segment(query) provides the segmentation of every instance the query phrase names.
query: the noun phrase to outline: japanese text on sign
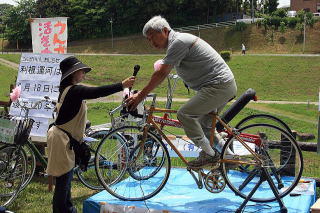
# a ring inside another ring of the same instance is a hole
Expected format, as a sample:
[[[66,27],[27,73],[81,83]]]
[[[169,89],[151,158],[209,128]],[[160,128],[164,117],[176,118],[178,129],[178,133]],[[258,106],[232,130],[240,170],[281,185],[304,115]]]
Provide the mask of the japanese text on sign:
[[[35,53],[42,53],[46,54],[51,53],[56,53],[63,54],[67,53],[67,17],[57,17],[55,18],[36,18],[32,19],[31,26],[32,39],[33,51]]]
[[[59,66],[62,60],[71,55],[53,54],[42,54],[22,53],[16,85],[21,87],[20,104],[27,106],[35,106],[35,103],[47,96],[53,101],[57,101],[59,94],[59,87],[61,76],[61,72]],[[33,118],[35,122],[31,131],[31,136],[46,136],[47,130],[49,124],[48,119],[52,119],[53,107],[46,105],[45,102],[38,104],[36,108],[31,108],[29,111],[29,116]],[[16,102],[13,102],[10,107],[10,115],[23,117],[25,113]]]

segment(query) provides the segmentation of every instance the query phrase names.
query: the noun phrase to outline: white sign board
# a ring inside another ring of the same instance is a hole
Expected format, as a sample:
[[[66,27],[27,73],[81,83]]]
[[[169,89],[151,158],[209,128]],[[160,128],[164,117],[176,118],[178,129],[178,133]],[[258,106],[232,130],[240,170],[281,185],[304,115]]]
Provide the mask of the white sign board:
[[[67,17],[56,17],[54,18],[33,18],[31,21],[31,29],[32,39],[33,53],[45,53],[43,54],[54,53],[63,54],[67,53],[67,36],[68,38],[67,29]]]
[[[52,100],[57,101],[59,94],[59,87],[61,76],[59,65],[62,60],[71,55],[53,54],[42,54],[22,53],[21,58],[16,85],[21,87],[20,104],[28,106],[34,106],[34,103],[45,98],[43,96],[48,96]],[[31,136],[46,136],[49,123],[48,119],[52,119],[53,109],[43,102],[35,108],[29,109],[29,117],[33,118],[35,122],[31,131]],[[10,107],[10,115],[23,117],[25,112],[20,108],[16,102],[13,102]]]

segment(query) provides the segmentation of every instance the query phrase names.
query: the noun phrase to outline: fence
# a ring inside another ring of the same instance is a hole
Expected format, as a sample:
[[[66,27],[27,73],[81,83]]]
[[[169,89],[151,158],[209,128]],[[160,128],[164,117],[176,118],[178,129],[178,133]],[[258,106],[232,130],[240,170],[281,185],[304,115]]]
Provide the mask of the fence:
[[[236,24],[236,21],[229,21],[227,22],[222,22],[214,23],[199,25],[189,26],[176,28],[172,28],[176,31],[182,32],[202,30],[205,29],[210,29],[220,27],[225,27],[232,26]]]

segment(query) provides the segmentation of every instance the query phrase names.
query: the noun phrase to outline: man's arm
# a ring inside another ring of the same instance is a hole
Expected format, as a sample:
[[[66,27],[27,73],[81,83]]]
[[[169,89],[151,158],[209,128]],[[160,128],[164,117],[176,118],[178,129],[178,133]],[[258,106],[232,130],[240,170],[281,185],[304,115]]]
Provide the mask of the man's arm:
[[[161,64],[159,70],[155,71],[151,77],[150,81],[148,83],[143,89],[126,100],[127,105],[129,106],[129,110],[134,110],[141,101],[154,89],[159,85],[161,84],[164,79],[168,76],[173,66],[165,64]]]

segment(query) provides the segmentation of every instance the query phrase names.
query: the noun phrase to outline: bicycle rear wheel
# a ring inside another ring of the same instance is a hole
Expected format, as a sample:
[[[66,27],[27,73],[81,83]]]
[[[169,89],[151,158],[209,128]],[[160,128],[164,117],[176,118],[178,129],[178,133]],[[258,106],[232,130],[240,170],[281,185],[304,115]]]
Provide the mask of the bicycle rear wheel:
[[[239,129],[245,126],[247,126],[251,124],[261,123],[270,124],[278,127],[286,131],[290,134],[293,135],[292,131],[286,123],[280,119],[274,116],[266,114],[255,114],[248,116],[243,119],[239,122],[237,124],[234,128]]]
[[[249,194],[260,181],[262,182],[258,189],[253,195],[250,200],[256,202],[271,202],[277,200],[271,189],[269,183],[265,180],[266,176],[262,172],[262,168],[266,169],[267,173],[279,194],[280,199],[281,198],[290,193],[297,184],[301,176],[303,169],[303,160],[301,151],[293,137],[281,128],[268,124],[253,124],[242,128],[239,131],[239,137],[246,142],[246,143],[262,160],[262,166],[255,163],[256,158],[234,137],[230,138],[225,145],[222,152],[222,159],[227,159],[232,160],[237,163],[234,164],[223,161],[221,165],[222,167],[223,174],[228,185],[235,193],[245,199],[247,198]],[[237,155],[228,153],[228,149],[233,151]],[[246,168],[246,170],[240,169],[242,168]]]
[[[26,160],[25,155],[19,147],[10,145],[8,146],[4,146],[0,148],[0,206],[7,206],[12,203],[18,194],[20,190],[20,188],[24,181],[26,170]]]
[[[148,131],[144,145],[140,144],[143,138],[143,132],[141,127],[133,126],[126,126],[114,130],[107,135],[101,142],[96,152],[96,169],[97,175],[104,188],[112,195],[122,200],[139,201],[148,199],[156,195],[163,188],[167,181],[170,173],[171,164],[168,152],[163,142],[153,133]],[[106,162],[104,167],[99,166],[99,162],[97,159],[103,158]]]
[[[101,140],[109,133],[109,129],[105,129],[101,130],[95,131],[86,136],[91,137],[97,140],[98,141],[93,141],[87,144],[90,146],[91,158],[88,164],[87,171],[83,171],[79,168],[76,168],[75,172],[81,183],[85,185],[87,187],[94,190],[103,190],[104,188],[100,183],[97,177],[95,170],[95,152]],[[101,162],[101,165],[103,165],[103,162]]]

